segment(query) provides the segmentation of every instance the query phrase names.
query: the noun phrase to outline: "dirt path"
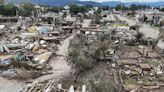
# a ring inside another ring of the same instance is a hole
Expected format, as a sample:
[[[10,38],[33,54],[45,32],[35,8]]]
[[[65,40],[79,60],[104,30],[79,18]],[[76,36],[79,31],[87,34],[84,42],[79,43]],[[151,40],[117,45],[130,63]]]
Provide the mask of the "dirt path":
[[[13,80],[9,80],[5,78],[1,77],[0,78],[0,92],[19,92],[19,90],[21,90],[24,86],[25,88],[24,84],[26,84],[24,82],[20,82]]]
[[[159,30],[158,29],[146,24],[141,24],[141,26],[139,30],[141,32],[145,35],[146,38],[150,38],[157,39],[159,35]],[[119,15],[116,16],[120,19],[120,20],[125,21],[131,26],[136,24],[137,23],[136,20],[125,18],[127,17],[123,17]]]
[[[67,61],[68,49],[70,41],[70,38],[71,40],[74,36],[73,35],[71,36],[65,40],[63,42],[61,46],[60,46],[58,51],[57,54],[61,56],[57,57],[55,57],[50,60],[50,65],[52,68],[52,74],[42,76],[34,80],[34,81],[38,81],[41,82],[47,80],[53,79],[54,80],[60,80],[58,79],[62,78],[66,76],[70,76],[68,75],[72,72],[71,65],[69,65]]]
[[[52,74],[42,76],[33,80],[29,80],[32,81],[38,81],[43,82],[41,81],[51,80],[51,79],[55,81],[56,79],[56,81],[66,76],[70,76],[68,75],[72,72],[71,65],[68,64],[67,59],[68,49],[70,41],[70,39],[71,39],[75,36],[73,35],[67,38],[67,39],[63,41],[62,45],[60,46],[58,52],[56,53],[62,56],[58,57],[53,57],[50,61],[50,65],[52,68]],[[26,86],[25,81],[20,81],[20,82],[13,80],[9,80],[5,78],[1,77],[0,78],[0,92],[18,92],[24,88]]]
[[[131,19],[126,18],[120,15],[116,15],[120,20],[125,21],[127,22],[129,26],[135,25],[136,23],[136,21]]]

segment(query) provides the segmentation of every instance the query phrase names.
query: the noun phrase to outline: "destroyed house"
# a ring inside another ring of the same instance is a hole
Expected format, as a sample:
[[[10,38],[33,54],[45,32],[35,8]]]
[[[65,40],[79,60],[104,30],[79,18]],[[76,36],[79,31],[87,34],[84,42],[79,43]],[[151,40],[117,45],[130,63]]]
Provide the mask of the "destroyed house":
[[[141,22],[142,21],[149,23],[153,25],[159,25],[160,23],[161,18],[162,20],[163,13],[158,11],[159,12],[155,11],[150,11],[148,12],[144,13],[146,12],[140,13],[142,14],[139,16],[143,16],[141,18]]]
[[[100,32],[99,25],[95,24],[92,24],[88,27],[82,28],[80,32],[84,34],[95,34],[103,32],[101,30]]]
[[[56,44],[60,44],[61,40],[61,38],[59,37],[51,37],[43,36],[42,39],[49,42],[54,42]]]
[[[123,65],[138,65],[138,61],[136,60],[119,60],[117,61],[120,66]]]
[[[61,33],[58,31],[54,31],[52,32],[48,32],[45,34],[55,36],[60,36]]]
[[[61,21],[60,24],[62,26],[72,26],[74,22],[68,21]]]
[[[39,18],[40,20],[40,22],[51,24],[52,24],[53,20],[54,22],[54,17],[50,15],[43,15]]]
[[[11,23],[18,22],[18,18],[16,17],[0,17],[0,23],[13,22]]]
[[[53,17],[41,17],[41,22],[45,22],[43,23],[48,22],[46,23],[51,24],[53,21]]]
[[[66,33],[72,33],[74,28],[73,26],[63,26],[62,28],[65,34]]]

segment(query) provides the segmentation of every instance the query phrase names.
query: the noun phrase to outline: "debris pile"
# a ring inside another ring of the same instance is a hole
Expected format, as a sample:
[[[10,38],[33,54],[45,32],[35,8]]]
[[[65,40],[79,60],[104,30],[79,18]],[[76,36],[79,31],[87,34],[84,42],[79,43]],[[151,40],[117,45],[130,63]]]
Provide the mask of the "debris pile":
[[[149,49],[144,47],[142,50],[140,45],[139,49],[133,47],[133,50],[129,48],[129,50],[124,50],[121,52],[124,54],[120,55],[122,54],[119,55],[119,59],[117,61],[118,64],[120,69],[120,76],[122,80],[123,85],[125,90],[129,91],[136,90],[154,90],[159,89],[157,90],[162,90],[163,86],[163,81],[161,79],[164,73],[163,69],[163,65],[162,60],[158,54],[153,51],[149,51],[147,50]],[[122,53],[119,51],[118,51],[118,53]],[[123,48],[125,49],[125,47]]]
[[[48,81],[48,82],[41,83],[39,82],[35,82],[31,84],[27,85],[29,86],[25,88],[22,92],[88,92],[86,86],[84,85],[82,85],[82,88],[80,87],[79,86],[76,90],[73,85],[69,86],[71,87],[66,89],[62,88],[62,84],[54,85],[56,84],[52,81]]]
[[[70,32],[66,32],[63,28],[63,30],[56,26],[47,24],[43,25],[39,24],[41,25],[34,25],[27,27],[24,28],[26,29],[17,30],[15,27],[15,30],[5,27],[7,26],[2,26],[1,33],[4,36],[1,36],[0,51],[0,68],[2,68],[0,76],[8,76],[9,72],[12,75],[11,78],[20,76],[21,75],[18,70],[20,69],[18,68],[23,68],[21,73],[28,74],[30,75],[31,70],[33,75],[34,71],[35,73],[39,73],[41,75],[45,70],[49,69],[50,66],[48,65],[49,61],[55,54],[55,53],[58,49],[58,48],[64,39],[68,37],[70,34]],[[65,34],[65,33],[69,33],[66,37]],[[4,32],[7,30],[9,32]]]

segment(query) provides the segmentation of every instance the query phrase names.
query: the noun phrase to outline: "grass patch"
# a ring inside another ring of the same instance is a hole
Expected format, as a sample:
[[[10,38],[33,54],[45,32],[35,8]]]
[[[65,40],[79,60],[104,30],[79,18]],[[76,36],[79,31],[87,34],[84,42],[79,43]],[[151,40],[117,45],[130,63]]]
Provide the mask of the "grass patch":
[[[118,27],[116,26],[123,27],[128,27],[128,24],[114,24],[111,26]]]
[[[126,79],[125,82],[125,84],[137,84],[137,81],[133,79]]]
[[[157,61],[149,61],[148,64],[153,65],[155,65],[156,66],[161,64],[161,62]]]

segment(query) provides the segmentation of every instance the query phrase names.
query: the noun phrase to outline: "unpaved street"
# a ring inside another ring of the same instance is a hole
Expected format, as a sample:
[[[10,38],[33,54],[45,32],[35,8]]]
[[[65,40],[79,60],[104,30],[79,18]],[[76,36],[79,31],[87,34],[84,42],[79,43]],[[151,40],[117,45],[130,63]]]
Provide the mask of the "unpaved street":
[[[70,41],[74,36],[73,35],[71,36],[65,40],[63,42],[61,46],[60,46],[58,51],[57,54],[61,56],[57,57],[55,57],[50,60],[50,65],[52,68],[52,74],[42,76],[34,80],[34,81],[38,81],[41,82],[47,80],[54,79],[52,80],[57,80],[63,77],[68,76],[70,75],[68,74],[70,74],[72,70],[71,69],[71,65],[68,64],[67,59],[68,49]]]
[[[20,90],[24,87],[25,83],[23,82],[19,82],[14,80],[10,80],[0,77],[0,92],[19,92],[19,90]]]

